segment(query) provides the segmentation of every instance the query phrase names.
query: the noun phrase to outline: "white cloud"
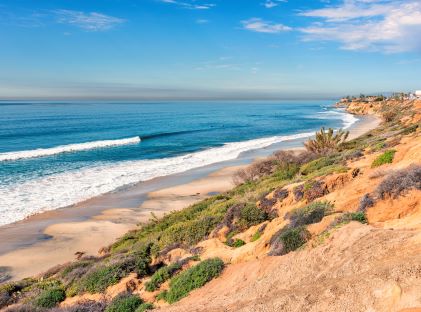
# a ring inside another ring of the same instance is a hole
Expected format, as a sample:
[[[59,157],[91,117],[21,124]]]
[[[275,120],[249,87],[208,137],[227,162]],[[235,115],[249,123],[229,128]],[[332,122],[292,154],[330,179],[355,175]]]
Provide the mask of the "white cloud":
[[[54,13],[58,23],[73,25],[86,30],[91,31],[103,31],[111,29],[117,25],[125,22],[125,20],[123,19],[95,12],[87,13],[79,11],[67,10],[62,9],[54,11]]]
[[[259,18],[253,18],[248,20],[242,21],[243,27],[244,29],[256,32],[267,33],[279,33],[292,30],[292,28],[284,25],[282,24],[265,21]]]
[[[276,7],[281,3],[283,2],[287,2],[287,0],[266,0],[262,5],[269,9]]]
[[[317,22],[307,27],[299,29],[305,35],[303,40],[316,41],[335,41],[340,42],[342,48],[349,50],[357,50],[380,51],[387,53],[392,53],[410,51],[421,51],[421,2],[417,0],[402,0],[398,1],[386,0],[346,0],[340,5],[311,11],[301,12],[300,15],[315,18],[319,18],[322,22]]]
[[[201,10],[205,10],[210,9],[215,6],[215,4],[209,3],[200,3],[202,4],[197,3],[194,1],[190,2],[186,2],[175,0],[159,0],[162,2],[177,5],[188,9]]]

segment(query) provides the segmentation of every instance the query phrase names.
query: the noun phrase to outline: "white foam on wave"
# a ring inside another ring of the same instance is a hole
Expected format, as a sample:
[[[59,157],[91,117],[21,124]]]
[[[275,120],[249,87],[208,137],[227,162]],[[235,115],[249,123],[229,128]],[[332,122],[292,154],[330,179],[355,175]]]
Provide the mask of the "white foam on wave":
[[[58,146],[50,148],[46,148],[31,150],[0,153],[0,161],[12,161],[22,159],[34,158],[50,156],[63,153],[84,151],[87,150],[102,148],[112,147],[125,145],[136,144],[141,141],[140,137],[136,137],[113,140],[105,140],[82,143],[71,144],[67,145]]]
[[[266,147],[276,143],[313,136],[313,132],[284,136],[277,136],[246,141],[242,142],[228,143],[222,146],[171,158],[132,161],[128,161],[111,164],[105,164],[80,170],[61,173],[35,179],[13,185],[0,186],[0,216],[0,225],[8,224],[22,219],[33,214],[71,205],[114,190],[123,186],[159,177],[182,172],[219,162],[235,159],[243,152]]]
[[[341,110],[337,109],[338,110],[326,111],[321,112],[314,118],[323,119],[335,119],[342,120],[343,122],[343,129],[347,129],[351,127],[354,123],[360,120],[353,115]]]

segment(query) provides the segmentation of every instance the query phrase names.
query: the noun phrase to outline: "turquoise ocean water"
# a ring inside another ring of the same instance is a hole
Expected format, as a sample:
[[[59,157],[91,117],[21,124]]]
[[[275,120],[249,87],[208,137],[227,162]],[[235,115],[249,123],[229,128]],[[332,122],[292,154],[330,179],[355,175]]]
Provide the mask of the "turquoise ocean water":
[[[356,120],[353,116],[332,107],[330,101],[306,102],[297,101],[281,102],[220,102],[145,102],[137,103],[73,102],[0,102],[0,225],[15,222],[35,213],[67,206],[139,182],[237,158],[241,153],[294,139],[308,137],[321,127],[346,128],[352,125]]]

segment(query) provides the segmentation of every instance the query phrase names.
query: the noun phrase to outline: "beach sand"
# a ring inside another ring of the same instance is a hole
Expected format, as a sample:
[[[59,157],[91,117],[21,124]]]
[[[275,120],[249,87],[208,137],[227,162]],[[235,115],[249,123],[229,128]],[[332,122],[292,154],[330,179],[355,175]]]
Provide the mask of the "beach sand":
[[[148,194],[148,198],[138,209],[128,208],[108,209],[86,221],[74,222],[66,222],[49,225],[43,232],[49,239],[35,243],[28,247],[18,249],[0,256],[0,267],[7,267],[7,273],[14,280],[36,275],[56,265],[65,263],[76,258],[75,253],[80,252],[91,255],[96,255],[101,247],[109,245],[128,231],[135,228],[138,223],[146,222],[150,219],[152,211],[158,218],[167,212],[184,208],[213,194],[223,192],[233,187],[232,176],[241,166],[235,166],[222,169],[207,176],[189,183],[162,189]]]
[[[55,211],[43,213],[21,222],[16,225],[10,225],[4,233],[0,232],[1,239],[7,243],[8,238],[13,242],[6,246],[6,251],[0,254],[0,268],[6,267],[8,275],[14,280],[37,275],[56,265],[65,263],[76,259],[75,253],[80,252],[91,255],[97,255],[99,249],[110,244],[140,223],[147,222],[150,218],[152,213],[159,217],[168,212],[181,209],[210,196],[233,188],[232,175],[242,166],[229,166],[184,184],[181,178],[180,183],[154,191],[148,192],[146,199],[142,200],[140,206],[127,208],[122,207],[106,209],[93,209],[90,216],[76,221],[68,221],[75,219],[75,215],[80,214],[85,211],[77,208],[70,208],[63,212],[69,212],[69,218],[62,217],[63,211]],[[380,122],[379,118],[372,116],[364,116],[355,126],[350,129],[350,140],[378,126]],[[22,236],[21,240],[25,240],[25,229],[30,231],[32,224],[41,225],[37,238],[28,239],[28,244],[16,244],[13,240],[18,235]],[[159,183],[159,178],[155,183]],[[52,219],[57,221],[52,223]]]

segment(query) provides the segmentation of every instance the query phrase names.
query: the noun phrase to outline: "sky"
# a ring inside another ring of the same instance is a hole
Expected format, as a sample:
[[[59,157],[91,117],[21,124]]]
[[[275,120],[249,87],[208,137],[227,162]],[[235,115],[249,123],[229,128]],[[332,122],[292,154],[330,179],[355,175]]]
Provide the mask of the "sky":
[[[344,95],[370,94],[421,89],[421,0],[130,0],[0,0],[0,99],[259,99],[311,99],[334,98]]]

